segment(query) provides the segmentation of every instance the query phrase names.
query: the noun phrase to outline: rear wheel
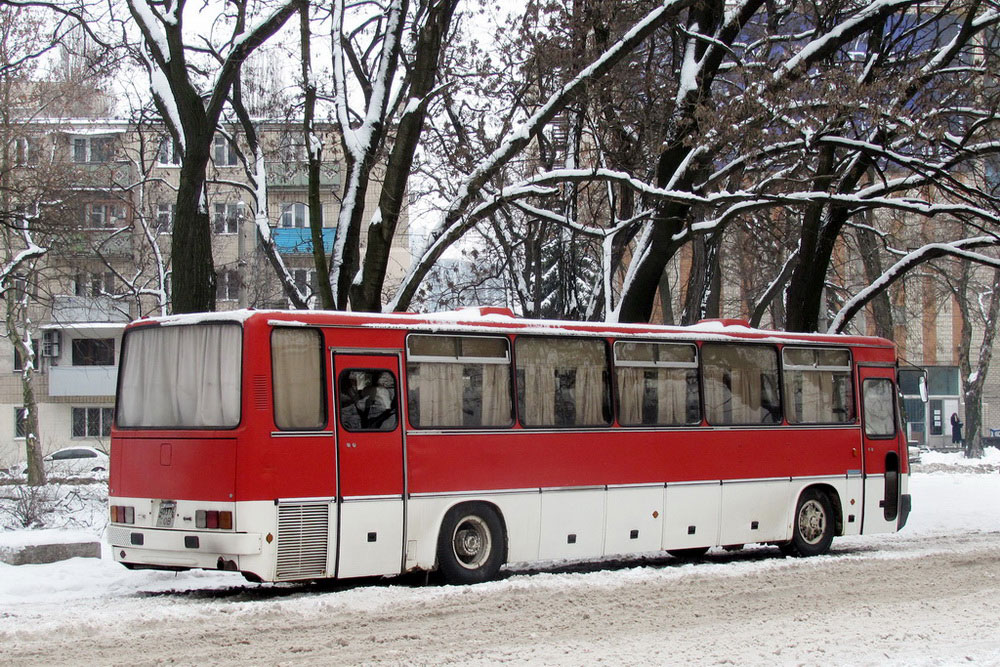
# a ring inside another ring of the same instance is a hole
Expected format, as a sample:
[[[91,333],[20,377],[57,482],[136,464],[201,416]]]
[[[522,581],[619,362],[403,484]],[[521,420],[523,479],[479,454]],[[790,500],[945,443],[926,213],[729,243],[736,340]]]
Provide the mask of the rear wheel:
[[[501,521],[494,510],[484,503],[473,503],[454,507],[445,516],[439,537],[437,555],[440,570],[446,582],[454,584],[466,584],[479,583],[494,578],[502,565],[506,552],[506,541]]]
[[[831,502],[826,494],[815,489],[808,489],[800,496],[794,516],[792,541],[780,545],[785,555],[800,556],[812,556],[824,554],[830,549],[834,535],[835,519]]]

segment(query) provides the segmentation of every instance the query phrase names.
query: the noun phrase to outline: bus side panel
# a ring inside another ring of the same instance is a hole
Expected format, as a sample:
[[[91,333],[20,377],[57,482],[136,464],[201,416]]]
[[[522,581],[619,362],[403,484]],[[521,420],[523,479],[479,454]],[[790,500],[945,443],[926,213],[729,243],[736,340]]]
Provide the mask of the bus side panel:
[[[237,439],[232,437],[221,438],[173,437],[141,438],[119,437],[112,449],[112,471],[115,475],[111,482],[111,493],[116,496],[153,498],[177,500],[194,500],[232,502],[235,494],[236,453]]]
[[[572,431],[543,433],[516,429],[498,433],[439,432],[434,435],[411,430],[406,438],[410,493],[429,493],[630,484],[781,478],[844,475],[861,468],[858,427],[837,428],[789,429],[738,429],[715,431],[696,429],[656,432],[637,430]]]

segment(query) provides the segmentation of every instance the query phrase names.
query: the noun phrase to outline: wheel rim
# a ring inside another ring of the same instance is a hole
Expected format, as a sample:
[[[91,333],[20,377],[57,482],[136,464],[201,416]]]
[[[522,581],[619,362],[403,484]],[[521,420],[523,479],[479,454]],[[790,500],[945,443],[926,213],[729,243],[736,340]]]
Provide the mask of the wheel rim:
[[[799,534],[804,541],[810,545],[814,545],[820,542],[823,538],[826,529],[827,521],[826,513],[824,508],[820,502],[814,499],[810,499],[801,506],[798,516],[798,528]]]
[[[491,550],[491,533],[486,523],[480,516],[466,516],[457,523],[452,540],[452,547],[457,563],[468,570],[476,569],[482,566],[488,558]]]

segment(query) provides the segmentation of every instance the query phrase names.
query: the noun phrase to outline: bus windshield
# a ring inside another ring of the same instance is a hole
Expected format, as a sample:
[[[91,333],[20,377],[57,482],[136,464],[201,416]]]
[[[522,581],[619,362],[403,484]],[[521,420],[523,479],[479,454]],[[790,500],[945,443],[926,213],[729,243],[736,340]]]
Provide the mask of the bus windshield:
[[[213,324],[147,327],[130,330],[125,337],[117,406],[117,424],[122,427],[170,428],[232,428],[240,421],[240,378],[242,347],[242,328],[235,323]]]

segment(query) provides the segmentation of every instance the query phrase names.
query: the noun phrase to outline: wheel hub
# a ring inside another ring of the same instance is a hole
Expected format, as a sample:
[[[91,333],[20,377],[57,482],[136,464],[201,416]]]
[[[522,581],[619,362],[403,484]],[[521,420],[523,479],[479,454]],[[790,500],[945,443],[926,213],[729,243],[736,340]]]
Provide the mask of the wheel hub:
[[[821,505],[816,500],[810,500],[802,506],[799,515],[799,531],[802,538],[809,544],[816,544],[821,540],[825,531],[826,517],[825,513]]]

